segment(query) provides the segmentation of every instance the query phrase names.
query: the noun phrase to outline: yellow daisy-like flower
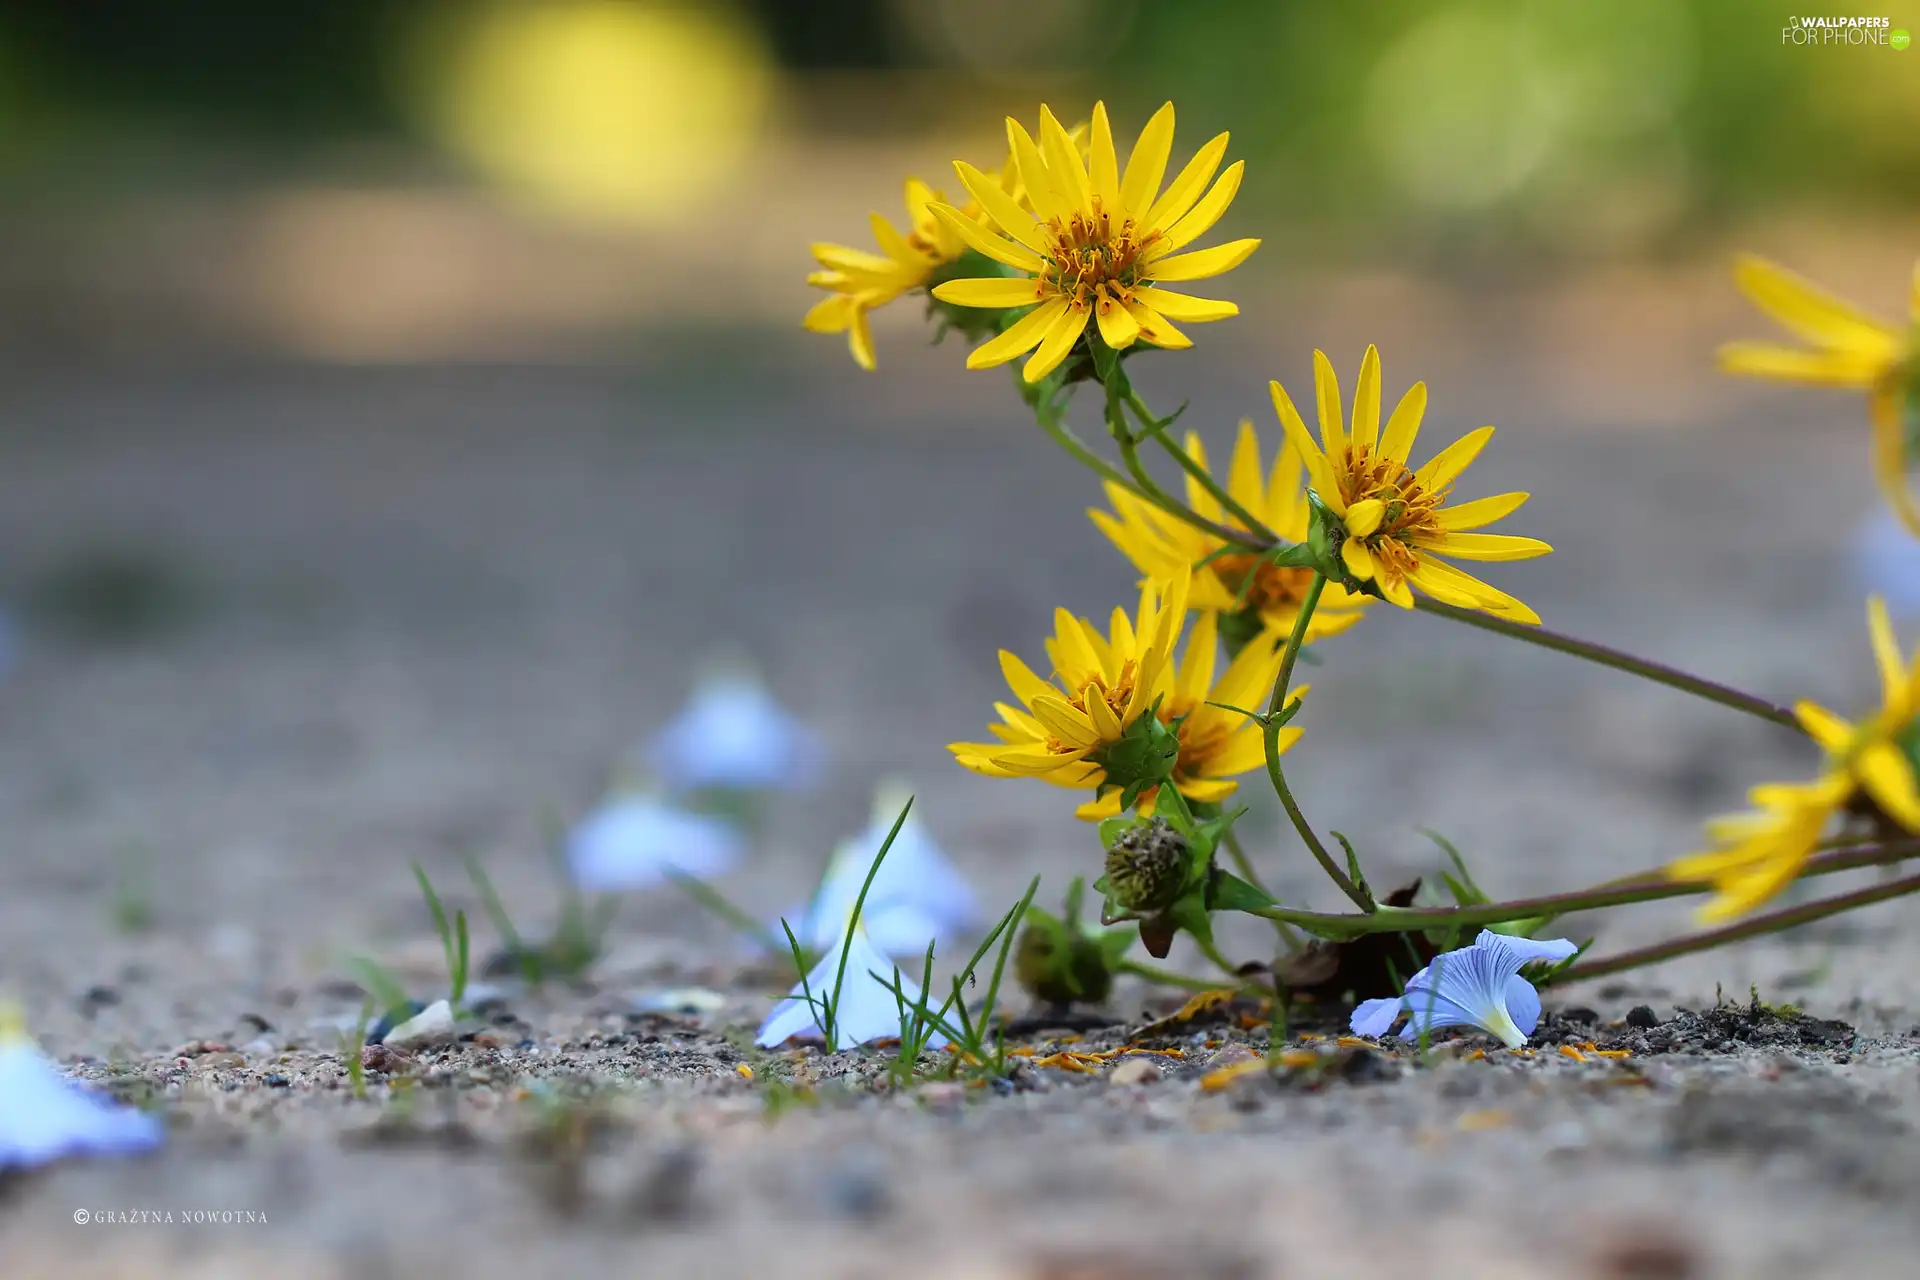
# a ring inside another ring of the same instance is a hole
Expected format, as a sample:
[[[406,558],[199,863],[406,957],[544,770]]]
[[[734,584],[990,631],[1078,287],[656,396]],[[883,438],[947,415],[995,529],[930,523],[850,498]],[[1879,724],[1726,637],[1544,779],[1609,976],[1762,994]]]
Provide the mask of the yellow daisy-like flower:
[[[1311,568],[1266,564],[1251,552],[1223,551],[1223,540],[1141,499],[1109,481],[1104,486],[1114,511],[1088,510],[1093,523],[1149,578],[1166,578],[1187,567],[1194,571],[1191,608],[1227,617],[1226,628],[1243,640],[1265,630],[1278,642],[1290,632],[1313,575]],[[1242,421],[1229,467],[1227,491],[1248,513],[1280,537],[1296,543],[1308,538],[1309,513],[1301,482],[1302,458],[1292,442],[1284,440],[1263,480],[1259,442],[1251,421]],[[1340,633],[1358,621],[1371,598],[1329,583],[1308,625],[1307,642]],[[1185,488],[1188,507],[1206,519],[1235,528],[1244,527],[1190,474]],[[1184,452],[1202,468],[1208,466],[1204,446],[1197,433],[1187,433]]]
[[[1448,605],[1487,612],[1509,620],[1538,626],[1539,617],[1523,603],[1441,559],[1503,561],[1533,558],[1551,552],[1549,544],[1533,538],[1471,532],[1511,514],[1529,499],[1526,492],[1510,492],[1447,507],[1451,488],[1495,432],[1492,426],[1481,427],[1447,447],[1416,471],[1408,461],[1427,404],[1426,384],[1416,382],[1404,395],[1381,431],[1381,368],[1376,347],[1367,347],[1355,391],[1351,431],[1345,419],[1337,377],[1328,358],[1318,350],[1313,354],[1321,440],[1313,439],[1282,385],[1270,382],[1273,401],[1288,438],[1304,459],[1313,490],[1345,527],[1340,557],[1352,579],[1375,584],[1385,599],[1405,609],[1413,606],[1411,586]]]
[[[1009,197],[992,179],[961,161],[954,165],[961,181],[985,212],[984,224],[949,205],[933,204],[932,213],[972,248],[1027,275],[951,280],[934,287],[935,298],[964,307],[1009,308],[1038,304],[1009,328],[968,355],[968,368],[994,367],[1038,348],[1023,368],[1026,382],[1038,381],[1066,360],[1092,319],[1106,344],[1118,351],[1139,340],[1170,349],[1191,346],[1191,340],[1172,323],[1214,321],[1239,313],[1234,303],[1197,298],[1161,286],[1215,276],[1239,266],[1260,242],[1250,238],[1188,253],[1178,252],[1212,228],[1237,194],[1245,163],[1235,162],[1208,188],[1229,141],[1224,132],[1207,143],[1165,189],[1161,187],[1173,139],[1174,111],[1169,102],[1150,119],[1121,172],[1103,102],[1092,109],[1087,160],[1048,108],[1042,106],[1038,143],[1017,120],[1006,121],[1014,162],[1029,199],[1027,208]]]
[[[1265,765],[1264,739],[1256,721],[1224,707],[1263,708],[1284,656],[1284,649],[1266,645],[1247,645],[1230,663],[1216,686],[1214,682],[1218,648],[1216,615],[1206,613],[1192,628],[1170,692],[1160,705],[1159,719],[1175,731],[1179,749],[1170,780],[1188,801],[1214,804],[1235,793],[1239,784],[1232,778]],[[1075,810],[1080,818],[1096,821],[1121,813],[1121,791],[1112,789]],[[1143,790],[1136,808],[1144,816],[1153,815],[1159,787]],[[1282,754],[1302,735],[1298,727],[1282,727],[1277,740]],[[1305,685],[1289,690],[1288,704],[1298,702],[1309,690]]]
[[[882,252],[877,254],[827,242],[814,243],[810,250],[823,269],[808,275],[809,284],[832,292],[809,310],[802,322],[808,330],[824,333],[847,332],[852,355],[861,367],[872,372],[876,362],[868,316],[871,311],[928,282],[940,267],[958,259],[966,247],[960,237],[930,212],[932,205],[945,202],[942,194],[917,178],[909,178],[904,185],[909,231],[903,236],[882,213],[869,215],[875,239]]]
[[[1920,536],[1920,516],[1907,482],[1907,431],[1902,411],[1913,403],[1920,364],[1920,263],[1916,264],[1911,292],[1909,326],[1906,331],[1864,313],[1791,272],[1759,257],[1743,256],[1736,262],[1735,281],[1748,298],[1777,323],[1812,345],[1812,350],[1748,342],[1726,344],[1717,355],[1724,371],[1785,381],[1866,390],[1874,433],[1874,469],[1885,496],[1908,529]]]
[[[1129,748],[1143,741],[1136,729],[1173,687],[1173,654],[1184,625],[1190,581],[1185,573],[1166,584],[1144,585],[1135,619],[1116,607],[1106,637],[1088,621],[1057,609],[1054,635],[1045,643],[1054,681],[1041,680],[1015,653],[1000,651],[1001,669],[1021,706],[994,704],[1003,722],[990,727],[998,742],[948,744],[961,766],[993,778],[1031,776],[1071,789],[1125,785],[1112,774],[1120,768],[1137,773],[1139,762],[1132,751],[1120,751],[1124,738]]]
[[[1745,914],[1777,895],[1799,874],[1836,815],[1867,809],[1911,833],[1920,834],[1920,786],[1916,786],[1916,716],[1920,714],[1920,650],[1909,664],[1904,664],[1882,599],[1871,599],[1868,612],[1872,645],[1882,684],[1881,711],[1857,725],[1810,701],[1799,702],[1794,710],[1803,728],[1827,752],[1827,767],[1818,779],[1808,784],[1767,784],[1752,789],[1750,799],[1758,811],[1715,820],[1707,828],[1716,849],[1676,860],[1666,870],[1673,879],[1712,881],[1717,894],[1698,913],[1703,921],[1719,921]]]

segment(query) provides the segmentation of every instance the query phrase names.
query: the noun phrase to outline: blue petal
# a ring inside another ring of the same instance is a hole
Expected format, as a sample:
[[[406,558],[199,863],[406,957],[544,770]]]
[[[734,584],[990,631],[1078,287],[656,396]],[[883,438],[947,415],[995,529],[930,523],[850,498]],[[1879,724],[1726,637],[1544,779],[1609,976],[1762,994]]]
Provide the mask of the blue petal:
[[[1541,1012],[1541,1003],[1536,989],[1522,977],[1515,975],[1508,979],[1506,989],[1506,1007],[1515,1026],[1525,1035],[1531,1036],[1538,1024]]]
[[[1393,1023],[1402,1010],[1402,1000],[1398,998],[1385,999],[1373,999],[1361,1002],[1356,1008],[1349,1024],[1353,1034],[1378,1039],[1387,1035]]]
[[[1564,960],[1577,953],[1577,945],[1566,939],[1537,940],[1483,930],[1474,943],[1476,947],[1495,949],[1519,958],[1514,971],[1526,964],[1536,962],[1556,962]]]
[[[67,1156],[125,1154],[147,1151],[163,1142],[166,1128],[155,1118],[70,1081],[27,1040],[0,1046],[0,1170],[38,1166]]]
[[[633,796],[610,801],[578,823],[569,835],[567,851],[569,865],[577,885],[591,892],[615,892],[648,889],[663,882],[669,869],[704,880],[728,871],[740,858],[741,836],[720,819],[684,811],[651,796]]]
[[[795,790],[808,786],[817,778],[822,751],[815,733],[783,709],[758,681],[735,673],[703,680],[682,712],[657,734],[649,748],[650,761],[671,789]]]
[[[755,1042],[763,1047],[774,1047],[797,1035],[825,1039],[818,1009],[808,1004],[804,995],[809,988],[816,1001],[833,999],[836,978],[842,979],[835,1014],[835,1050],[901,1034],[900,1005],[891,986],[898,970],[877,951],[862,929],[855,929],[849,938],[837,942],[809,974],[806,985],[797,984],[761,1027]],[[901,973],[897,982],[908,1006],[918,1002],[921,994],[917,985]],[[947,1040],[936,1032],[927,1043],[929,1048],[943,1047]],[[847,953],[843,978],[840,956],[843,947]]]
[[[1410,983],[1404,1002],[1416,1021],[1409,1027],[1424,1026],[1429,1029],[1453,1025],[1473,1025],[1499,1037],[1512,1048],[1524,1044],[1526,1036],[1518,1031],[1506,1006],[1506,984],[1522,963],[1520,955],[1496,944],[1477,944],[1437,956],[1427,970]],[[1425,1008],[1429,1001],[1435,1003],[1431,1021],[1426,1020]]]
[[[930,941],[947,940],[978,925],[980,915],[977,897],[922,826],[910,816],[874,877],[862,910],[877,945],[890,956],[920,955]],[[811,947],[832,946],[842,929],[894,818],[890,816],[884,825],[877,824],[839,847],[812,903],[806,909],[790,913],[787,919],[804,921],[804,927],[795,931]]]

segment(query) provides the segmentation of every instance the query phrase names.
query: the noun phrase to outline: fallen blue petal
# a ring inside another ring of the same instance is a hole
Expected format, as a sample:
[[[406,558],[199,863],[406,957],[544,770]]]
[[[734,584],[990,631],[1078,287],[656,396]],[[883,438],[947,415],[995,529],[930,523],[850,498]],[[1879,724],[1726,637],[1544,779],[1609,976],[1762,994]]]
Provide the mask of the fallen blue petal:
[[[786,711],[757,679],[737,669],[703,678],[683,710],[655,736],[649,748],[649,761],[664,783],[673,791],[722,790],[798,790],[811,786],[820,775],[822,750],[816,733]]]
[[[133,1154],[153,1149],[163,1142],[166,1129],[159,1119],[79,1085],[62,1074],[18,1028],[18,1017],[0,1010],[0,1171],[32,1168],[72,1156]]]
[[[979,926],[981,913],[977,896],[918,819],[908,815],[872,882],[862,912],[862,922],[878,949],[891,956],[920,956],[931,942],[944,941]],[[786,918],[801,921],[795,932],[810,949],[833,946],[901,806],[887,810],[884,800],[873,822],[856,838],[843,842],[835,854],[812,902]]]
[[[1540,1004],[1537,992],[1518,972],[1528,963],[1560,961],[1576,953],[1576,945],[1565,939],[1539,941],[1483,931],[1471,946],[1443,953],[1411,979],[1399,1000],[1369,1000],[1356,1009],[1350,1024],[1355,1034],[1378,1037],[1386,1033],[1398,1012],[1405,1012],[1409,1018],[1399,1037],[1408,1041],[1446,1027],[1472,1026],[1495,1036],[1512,1049],[1523,1046],[1539,1022]]]
[[[697,879],[708,879],[728,872],[741,857],[742,837],[732,826],[717,818],[682,810],[654,796],[636,795],[611,800],[579,822],[568,835],[567,858],[576,885],[589,892],[621,892],[648,889],[664,883],[670,870]]]
[[[778,1004],[760,1028],[755,1043],[761,1047],[777,1047],[796,1037],[829,1040],[823,1025],[825,1004],[833,1001],[835,978],[841,976],[841,951],[847,953],[838,1001],[832,1007],[833,1036],[828,1048],[833,1051],[901,1035],[901,1004],[890,984],[897,982],[907,1006],[920,1001],[920,989],[877,950],[863,928],[855,928],[832,945],[801,984],[796,984],[787,997]],[[935,1031],[926,1046],[939,1049],[948,1041]]]

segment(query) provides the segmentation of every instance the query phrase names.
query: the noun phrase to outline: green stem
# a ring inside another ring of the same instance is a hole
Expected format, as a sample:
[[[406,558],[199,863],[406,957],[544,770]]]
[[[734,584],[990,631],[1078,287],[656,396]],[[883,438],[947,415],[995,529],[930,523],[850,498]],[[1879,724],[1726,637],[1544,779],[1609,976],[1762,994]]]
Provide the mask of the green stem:
[[[1237,982],[1242,980],[1237,966],[1225,957],[1212,942],[1188,930],[1189,935],[1202,955],[1222,971],[1227,976]]]
[[[1538,626],[1530,626],[1498,618],[1494,615],[1444,604],[1426,597],[1417,597],[1416,608],[1429,613],[1638,676],[1797,731],[1803,731],[1792,710],[1725,685],[1688,674],[1667,665],[1640,658],[1594,642],[1582,640]]]
[[[1279,716],[1285,705],[1292,674],[1304,641],[1308,625],[1326,584],[1326,576],[1316,571],[1296,615],[1262,725],[1266,763],[1271,783],[1297,832],[1328,876],[1364,912],[1371,913],[1376,909],[1370,895],[1339,867],[1311,827],[1296,801],[1284,776],[1278,744]],[[1292,922],[1285,916],[1261,912],[1271,919]]]
[[[1139,421],[1146,436],[1155,439],[1184,472],[1204,489],[1255,538],[1263,541],[1270,547],[1279,545],[1281,540],[1275,532],[1237,501],[1228,490],[1217,482],[1210,471],[1169,438],[1165,432],[1171,421],[1157,418],[1129,382],[1125,394],[1127,405]]]
[[[1854,909],[1920,891],[1920,874],[1794,907],[1764,913],[1730,925],[1623,952],[1594,961],[1579,963],[1553,976],[1554,984],[1610,975],[1727,944],[1791,928]]]
[[[1460,929],[1699,894],[1715,888],[1710,880],[1674,880],[1655,872],[1637,879],[1616,881],[1564,893],[1463,907],[1419,909],[1383,908],[1366,915],[1317,913],[1275,906],[1246,913],[1282,920],[1323,936],[1350,937],[1368,933]],[[1920,855],[1920,838],[1858,848],[1846,848],[1812,856],[1797,878],[1803,879],[1900,861]]]
[[[1239,874],[1246,882],[1270,898],[1278,898],[1261,881],[1243,847],[1236,831],[1229,827],[1222,839]],[[1283,921],[1275,920],[1271,922],[1283,946],[1290,952],[1299,952],[1305,945],[1297,931]]]

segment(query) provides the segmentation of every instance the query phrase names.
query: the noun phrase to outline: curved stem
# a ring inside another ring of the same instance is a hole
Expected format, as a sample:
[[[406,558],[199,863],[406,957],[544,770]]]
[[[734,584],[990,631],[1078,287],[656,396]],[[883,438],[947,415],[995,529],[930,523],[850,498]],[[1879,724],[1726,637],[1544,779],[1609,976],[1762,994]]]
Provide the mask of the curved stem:
[[[1303,644],[1309,622],[1326,584],[1325,576],[1316,571],[1297,612],[1262,724],[1266,763],[1271,783],[1297,832],[1328,876],[1364,912],[1374,912],[1375,906],[1370,895],[1339,867],[1311,827],[1294,797],[1284,775],[1278,745],[1281,711],[1285,707],[1292,674]],[[1272,919],[1286,921],[1284,916],[1262,912]]]
[[[1804,732],[1792,710],[1720,683],[1709,680],[1590,641],[1582,640],[1542,627],[1519,624],[1489,614],[1448,605],[1423,596],[1416,599],[1416,609],[1628,673],[1797,731]]]
[[[1365,915],[1308,912],[1277,906],[1245,912],[1290,923],[1325,936],[1348,937],[1377,932],[1404,932],[1492,925],[1512,921],[1701,894],[1715,888],[1709,880],[1673,880],[1655,872],[1633,879],[1614,881],[1570,892],[1463,907],[1419,909],[1384,908]],[[1869,846],[1845,848],[1810,857],[1797,879],[1804,879],[1872,866],[1884,865],[1920,855],[1920,838]]]
[[[1574,965],[1552,977],[1555,984],[1610,975],[1741,940],[1781,931],[1857,908],[1920,891],[1920,874],[1794,907],[1761,914],[1733,924]]]
[[[1270,547],[1281,545],[1281,540],[1275,532],[1253,514],[1214,479],[1210,471],[1165,434],[1172,421],[1157,418],[1135,389],[1129,383],[1126,392],[1126,404],[1139,421],[1146,435],[1156,440],[1183,471],[1205,490],[1254,537]]]

